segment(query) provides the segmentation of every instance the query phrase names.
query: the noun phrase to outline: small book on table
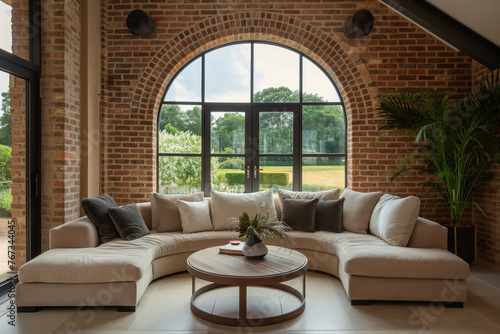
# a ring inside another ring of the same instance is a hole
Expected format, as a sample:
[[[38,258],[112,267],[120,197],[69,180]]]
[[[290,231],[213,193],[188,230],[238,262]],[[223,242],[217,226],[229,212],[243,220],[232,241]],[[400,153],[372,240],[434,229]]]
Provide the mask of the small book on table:
[[[219,253],[222,254],[240,255],[244,255],[242,253],[242,249],[244,245],[243,241],[242,243],[235,245],[229,243],[226,245],[219,247]]]

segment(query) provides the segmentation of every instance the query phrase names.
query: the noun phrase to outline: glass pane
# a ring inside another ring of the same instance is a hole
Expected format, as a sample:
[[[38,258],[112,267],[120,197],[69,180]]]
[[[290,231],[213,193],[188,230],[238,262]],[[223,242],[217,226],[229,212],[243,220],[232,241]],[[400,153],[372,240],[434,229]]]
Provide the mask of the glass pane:
[[[328,105],[326,106],[303,106],[302,147],[302,151],[304,154],[327,153],[345,153],[345,129],[343,111],[342,106],[336,106]]]
[[[259,44],[255,43],[254,52],[255,56],[254,63],[254,102],[263,103],[274,103],[299,102],[299,54],[281,47],[265,44]]]
[[[259,144],[260,148],[259,150],[261,154],[293,154],[293,112],[261,112],[259,115]]]
[[[159,175],[159,193],[176,194],[191,194],[201,191],[201,173],[202,169],[201,162],[201,157],[171,156],[162,156],[158,158]]]
[[[12,53],[29,61],[29,41],[30,37],[29,18],[29,0],[13,0],[9,1],[0,1],[0,48],[8,52]]]
[[[15,271],[26,261],[21,256],[26,253],[26,179],[26,141],[25,132],[26,124],[25,120],[26,112],[25,96],[26,92],[26,84],[24,80],[0,71],[0,95],[1,99],[0,110],[0,282],[4,281],[15,275]],[[8,263],[11,256],[15,257],[15,261]]]
[[[263,169],[259,173],[259,190],[273,189],[273,193],[277,193],[278,189],[293,190],[293,157],[259,157],[259,168]]]
[[[233,193],[241,193],[245,192],[245,171],[240,170],[244,167],[244,157],[211,157],[211,189],[214,190]]]
[[[303,102],[339,102],[341,101],[331,81],[319,67],[306,58],[303,58]]]
[[[302,191],[321,191],[336,188],[344,189],[345,185],[345,157],[309,157],[303,158],[302,169]]]
[[[205,56],[205,98],[206,102],[250,102],[250,55],[251,51],[250,44],[238,44],[225,47],[209,52]]]
[[[161,111],[159,122],[159,153],[201,153],[201,106],[173,105],[163,105]]]
[[[245,150],[245,114],[242,112],[211,112],[211,152],[214,153],[237,154],[244,154]]]
[[[171,84],[164,99],[164,101],[202,102],[201,91],[201,58],[199,58],[182,69],[181,71]]]

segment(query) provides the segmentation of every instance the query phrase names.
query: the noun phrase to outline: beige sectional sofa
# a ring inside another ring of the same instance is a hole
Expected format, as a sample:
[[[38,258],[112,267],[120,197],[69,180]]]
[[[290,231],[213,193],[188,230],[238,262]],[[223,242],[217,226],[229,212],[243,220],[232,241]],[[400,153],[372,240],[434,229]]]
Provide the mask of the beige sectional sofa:
[[[19,281],[17,285],[16,302],[19,312],[34,312],[38,307],[55,306],[115,306],[120,311],[134,311],[150,282],[165,275],[185,271],[188,256],[198,250],[208,247],[222,245],[237,237],[236,231],[210,231],[187,234],[180,232],[152,233],[130,242],[118,239],[99,245],[97,232],[93,223],[86,216],[50,230],[50,249],[20,268],[18,273]],[[352,304],[366,304],[370,301],[438,301],[452,307],[462,307],[467,295],[466,279],[469,275],[469,265],[446,250],[447,230],[434,222],[419,217],[407,247],[396,247],[371,234],[358,234],[349,232],[337,233],[321,231],[311,232],[292,231],[291,235],[295,241],[294,248],[307,256],[309,261],[309,269],[321,271],[339,277]],[[151,231],[151,203],[143,203],[137,205],[147,225]],[[281,215],[279,199],[275,196],[275,204],[279,219]],[[280,245],[279,240],[264,240],[268,244]]]

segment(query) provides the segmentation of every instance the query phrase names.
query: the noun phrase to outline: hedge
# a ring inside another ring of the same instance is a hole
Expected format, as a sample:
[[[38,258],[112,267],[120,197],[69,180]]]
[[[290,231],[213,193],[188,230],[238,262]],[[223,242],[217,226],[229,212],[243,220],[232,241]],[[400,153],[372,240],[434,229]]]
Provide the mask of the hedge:
[[[260,172],[259,175],[260,184],[267,184],[272,185],[274,184],[279,185],[283,185],[285,186],[289,184],[289,174],[282,172]],[[225,175],[226,181],[229,186],[234,185],[240,184],[244,184],[245,180],[245,174],[242,172],[226,172]]]

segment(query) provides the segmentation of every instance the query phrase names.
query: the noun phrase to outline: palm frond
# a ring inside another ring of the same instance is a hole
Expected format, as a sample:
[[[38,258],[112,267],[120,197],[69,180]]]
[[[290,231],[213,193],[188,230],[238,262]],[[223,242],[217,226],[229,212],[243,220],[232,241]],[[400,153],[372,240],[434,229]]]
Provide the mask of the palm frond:
[[[472,204],[484,213],[478,204],[472,201],[473,194],[488,165],[500,162],[500,90],[500,71],[496,70],[482,79],[474,92],[463,99],[454,99],[448,90],[410,91],[389,91],[378,95],[379,104],[376,110],[385,122],[379,129],[385,132],[375,139],[374,146],[394,131],[403,131],[407,136],[407,142],[414,142],[417,151],[402,158],[397,165],[391,181],[402,173],[411,170],[418,170],[422,173],[433,175],[436,180],[425,182],[421,185],[437,190],[441,195],[450,211],[450,215],[453,223],[460,223],[465,209]],[[427,165],[415,165],[415,161],[425,160]]]

